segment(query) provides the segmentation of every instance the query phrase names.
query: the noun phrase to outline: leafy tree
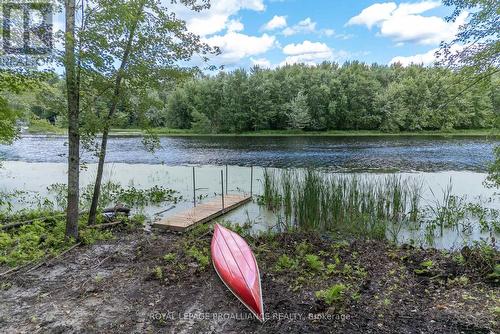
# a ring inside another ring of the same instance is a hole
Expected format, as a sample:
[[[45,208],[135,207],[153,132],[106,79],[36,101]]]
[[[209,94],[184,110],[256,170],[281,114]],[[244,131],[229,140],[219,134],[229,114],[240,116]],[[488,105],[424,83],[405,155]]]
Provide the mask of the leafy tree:
[[[494,122],[495,87],[492,80],[484,80],[468,90],[463,89],[468,86],[461,73],[444,68],[413,65],[408,67],[371,65],[353,62],[341,65],[325,63],[317,66],[289,65],[272,70],[255,68],[249,71],[239,70],[214,76],[200,77],[177,87],[167,98],[168,125],[186,129],[191,127],[193,119],[192,114],[195,110],[205,115],[211,121],[213,132],[238,132],[265,129],[278,130],[290,128],[291,102],[301,93],[301,102],[309,117],[305,130],[346,130],[353,129],[366,130],[399,131],[444,130],[479,128],[491,128]],[[462,91],[458,98],[451,98]],[[297,114],[305,116],[306,112]]]
[[[476,72],[483,72],[488,71],[500,65],[500,30],[498,27],[500,20],[500,5],[498,1],[494,0],[444,0],[443,3],[448,6],[454,6],[454,11],[446,20],[453,21],[464,15],[469,15],[468,21],[460,27],[460,30],[454,40],[449,43],[443,43],[440,54],[445,56],[446,60],[451,66],[458,67],[468,67],[472,69]],[[459,46],[458,51],[454,50],[454,46]]]
[[[43,80],[46,74],[34,72],[20,71],[0,70],[0,143],[11,143],[16,137],[18,133],[16,123],[20,114],[10,105],[10,101],[5,98],[6,95],[11,94],[19,94],[31,90],[38,86],[40,81]]]
[[[16,137],[17,133],[16,125],[17,115],[14,111],[10,109],[7,102],[4,98],[0,97],[0,143],[3,144],[7,143],[11,143],[14,138]]]
[[[190,109],[190,105],[188,99],[186,90],[177,88],[169,96],[167,102],[167,124],[169,127],[181,129],[187,129],[191,127],[192,117]]]
[[[179,67],[178,63],[190,60],[193,54],[206,54],[216,51],[201,42],[199,37],[187,31],[185,22],[177,18],[165,5],[155,0],[97,0],[85,9],[85,30],[81,32],[82,55],[81,64],[86,81],[98,88],[109,101],[107,110],[101,120],[102,127],[98,129],[103,132],[98,155],[99,159],[93,197],[89,214],[89,224],[94,224],[98,205],[109,132],[124,96],[133,92],[138,92],[175,76],[179,77],[190,71]],[[198,12],[209,7],[208,1],[202,1],[200,5],[194,0],[179,0],[178,2]]]
[[[191,124],[191,128],[198,133],[210,133],[211,131],[211,123],[209,118],[204,114],[195,110],[192,114],[193,120]]]
[[[455,67],[464,68],[467,74],[473,73],[478,75],[470,79],[471,83],[451,98],[453,99],[457,98],[474,86],[486,79],[488,79],[498,82],[496,78],[500,69],[500,31],[499,27],[500,17],[500,5],[498,1],[494,0],[444,0],[444,5],[455,6],[455,8],[448,20],[452,21],[456,20],[459,16],[469,12],[470,17],[468,22],[461,27],[459,33],[452,42],[443,44],[441,51],[449,65]],[[492,165],[490,171],[490,181],[497,186],[500,186],[499,178],[500,162],[500,148],[496,147],[494,152],[495,154],[495,161]],[[497,123],[499,110],[495,108],[496,118],[494,124],[498,127]],[[458,45],[459,51],[453,52],[453,47]],[[493,105],[497,107],[494,95],[492,97]],[[482,103],[484,101],[476,101],[476,103]]]
[[[300,91],[294,99],[290,102],[289,107],[288,120],[288,124],[289,128],[294,129],[303,129],[310,124],[311,120],[309,113],[309,108],[307,104],[307,98],[305,94]]]

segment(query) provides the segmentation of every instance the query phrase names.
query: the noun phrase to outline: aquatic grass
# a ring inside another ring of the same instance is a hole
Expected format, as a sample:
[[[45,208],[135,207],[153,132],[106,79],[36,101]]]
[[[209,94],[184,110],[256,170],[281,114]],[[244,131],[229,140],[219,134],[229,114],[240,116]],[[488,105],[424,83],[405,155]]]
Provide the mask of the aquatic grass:
[[[360,236],[367,236],[378,239],[385,239],[389,225],[394,234],[398,234],[403,225],[418,218],[418,207],[421,195],[421,183],[410,184],[399,176],[393,175],[380,179],[371,180],[357,175],[327,174],[312,169],[300,170],[292,170],[286,169],[279,172],[269,173],[265,170],[263,203],[268,203],[267,207],[284,214],[287,225],[306,230],[337,231],[343,231]]]

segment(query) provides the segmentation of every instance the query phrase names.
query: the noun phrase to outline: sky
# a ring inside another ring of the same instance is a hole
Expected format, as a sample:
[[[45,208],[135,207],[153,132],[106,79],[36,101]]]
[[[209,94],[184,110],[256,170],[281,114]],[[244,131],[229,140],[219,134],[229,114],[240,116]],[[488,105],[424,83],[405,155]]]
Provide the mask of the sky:
[[[442,40],[449,41],[455,36],[460,25],[466,21],[467,14],[462,15],[454,22],[446,22],[445,17],[451,13],[452,9],[442,5],[440,1],[410,1],[336,0],[211,0],[212,5],[209,10],[198,13],[183,10],[178,13],[187,23],[189,30],[202,36],[203,41],[221,48],[222,54],[211,61],[217,65],[224,65],[228,69],[241,67],[248,68],[254,65],[271,68],[294,63],[316,64],[326,60],[342,63],[349,60],[358,60],[368,63],[390,64],[397,61],[405,65],[412,63],[431,64],[434,60],[434,54]]]
[[[227,71],[237,68],[249,68],[256,65],[266,68],[273,68],[287,64],[300,63],[311,65],[327,61],[342,63],[352,60],[357,60],[368,63],[390,64],[398,61],[405,66],[414,63],[431,65],[434,61],[440,42],[452,40],[459,28],[467,19],[467,13],[460,15],[455,22],[446,22],[445,17],[452,12],[452,8],[444,7],[439,0],[430,0],[378,1],[374,0],[211,0],[211,9],[200,12],[195,12],[181,5],[171,5],[170,0],[162,0],[162,3],[187,22],[188,30],[201,36],[202,40],[210,45],[220,47],[222,54],[211,59],[210,65],[224,66]],[[64,15],[59,12],[54,17],[54,31],[64,30]],[[193,64],[198,65],[199,60],[193,60]],[[58,43],[55,48],[63,48]]]

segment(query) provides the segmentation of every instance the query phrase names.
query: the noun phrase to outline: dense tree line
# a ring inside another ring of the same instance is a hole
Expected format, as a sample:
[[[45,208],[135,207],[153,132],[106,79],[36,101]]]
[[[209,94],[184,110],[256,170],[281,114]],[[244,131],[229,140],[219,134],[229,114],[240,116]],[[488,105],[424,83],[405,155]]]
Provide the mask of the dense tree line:
[[[492,127],[494,123],[494,110],[499,108],[498,101],[498,77],[489,78],[462,92],[469,82],[460,74],[444,68],[416,66],[404,67],[397,65],[390,66],[368,65],[356,61],[340,66],[334,63],[326,63],[313,67],[302,65],[287,66],[274,69],[253,68],[248,72],[242,69],[191,80],[179,86],[168,95],[166,109],[167,113],[162,126],[208,132],[236,132],[260,130],[304,129],[309,130],[361,130],[406,131],[462,129]]]
[[[141,127],[190,129],[202,133],[223,133],[266,130],[300,129],[317,131],[326,130],[379,130],[385,132],[493,128],[500,112],[500,75],[494,75],[469,87],[473,77],[440,67],[367,65],[358,62],[341,65],[326,63],[316,66],[294,65],[272,69],[253,68],[248,71],[242,69],[183,80],[179,83],[165,82],[161,89],[150,89],[138,96],[125,93],[121,98],[111,124],[116,128]],[[24,118],[34,117],[43,119],[62,127],[67,126],[64,85],[62,79],[54,75],[36,88],[17,96],[7,96],[12,108],[23,112]],[[83,126],[99,122],[95,115],[103,113],[109,106],[110,101],[100,98],[82,102],[85,110],[92,110],[82,114]]]

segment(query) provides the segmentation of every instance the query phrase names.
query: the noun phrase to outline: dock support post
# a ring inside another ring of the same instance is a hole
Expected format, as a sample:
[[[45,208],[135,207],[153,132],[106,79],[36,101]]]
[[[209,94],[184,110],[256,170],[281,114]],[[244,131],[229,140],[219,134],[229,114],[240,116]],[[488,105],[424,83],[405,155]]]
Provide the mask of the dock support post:
[[[228,193],[228,166],[227,164],[225,165],[226,171],[225,176],[226,174],[225,182],[226,182],[225,184],[226,188],[225,190],[227,195]]]
[[[193,204],[195,208],[196,206],[196,192],[195,175],[195,168],[193,165],[192,170],[193,186]]]
[[[253,194],[253,166],[251,166],[250,184],[250,195],[252,198]]]
[[[221,194],[222,196],[221,195],[222,201],[222,211],[224,211],[224,177],[222,169],[221,172],[221,187],[222,189]]]

